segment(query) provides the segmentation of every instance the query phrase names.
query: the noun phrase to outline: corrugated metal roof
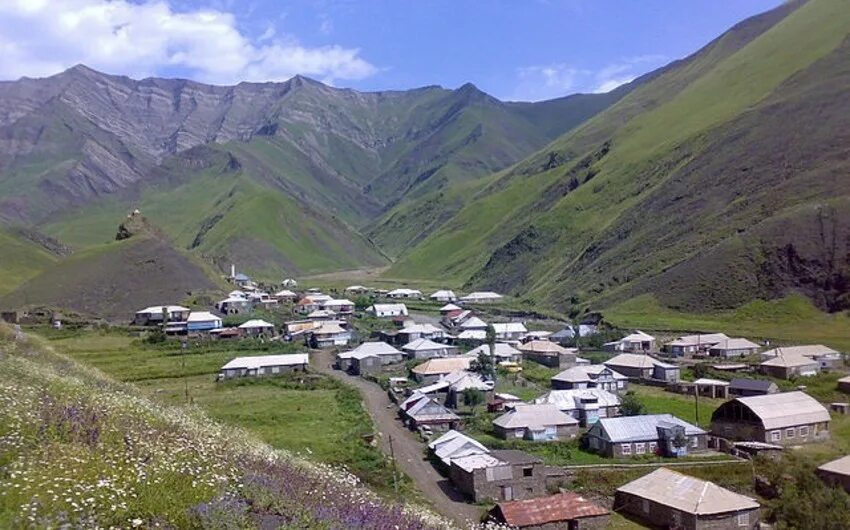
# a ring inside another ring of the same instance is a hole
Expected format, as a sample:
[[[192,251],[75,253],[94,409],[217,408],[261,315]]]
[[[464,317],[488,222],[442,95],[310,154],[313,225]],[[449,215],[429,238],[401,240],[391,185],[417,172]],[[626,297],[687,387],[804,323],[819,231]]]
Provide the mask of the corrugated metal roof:
[[[348,352],[339,353],[338,358],[344,359],[356,357],[357,355],[368,356],[395,355],[401,354],[401,352],[392,346],[384,342],[376,341],[371,342],[364,342],[356,348]]]
[[[619,366],[630,368],[651,368],[656,365],[666,365],[648,355],[644,354],[640,354],[622,353],[604,362],[603,364],[615,369]]]
[[[458,339],[477,340],[486,340],[486,330],[465,330],[458,334]]]
[[[705,378],[700,378],[692,382],[697,385],[725,386],[729,386],[730,384],[729,382],[715,379]]]
[[[561,411],[574,410],[580,408],[581,400],[595,400],[600,406],[607,407],[620,406],[620,399],[616,395],[602,389],[596,388],[590,388],[586,389],[553,390],[533,400],[535,404],[549,404],[556,405]]]
[[[431,359],[413,368],[411,372],[421,375],[432,375],[445,374],[468,369],[471,362],[475,359],[472,357],[463,356],[461,357],[451,357]]]
[[[779,347],[763,352],[762,356],[768,357],[785,356],[798,356],[813,357],[825,355],[832,355],[840,353],[838,351],[823,345],[803,345],[801,346]]]
[[[798,367],[814,365],[818,365],[818,362],[809,357],[796,354],[787,353],[783,353],[761,363],[761,366],[784,367]]]
[[[658,438],[657,428],[660,423],[665,422],[684,426],[686,436],[692,436],[707,433],[698,427],[676,417],[670,414],[657,414],[653,415],[628,416],[609,418],[600,418],[594,427],[602,430],[608,440],[614,443],[619,443],[636,441],[653,440]]]
[[[759,349],[761,346],[745,338],[730,338],[715,344],[711,349],[724,350],[753,349]]]
[[[407,351],[421,351],[444,350],[448,347],[447,346],[425,338],[415,340],[402,347],[402,350]]]
[[[533,353],[556,354],[560,355],[561,354],[574,353],[578,351],[573,348],[565,348],[553,342],[545,340],[534,340],[519,346],[519,350],[523,352]]]
[[[850,476],[850,455],[848,455],[826,463],[818,467],[819,470],[846,476]]]
[[[735,378],[730,383],[730,389],[741,390],[764,391],[768,391],[774,384],[772,381],[759,379]]]
[[[559,410],[557,406],[549,404],[518,404],[514,409],[493,420],[493,424],[508,429],[557,425],[570,425],[577,424],[578,421]]]
[[[309,360],[308,354],[284,354],[282,355],[268,355],[260,356],[238,357],[225,364],[221,369],[238,369],[242,368],[249,369],[253,369],[270,366],[284,366],[308,364]]]
[[[493,323],[492,325],[496,333],[525,333],[528,331],[524,324],[520,322],[511,322],[507,323]]]
[[[199,322],[220,321],[222,318],[210,312],[204,311],[198,312],[191,312],[187,319],[187,322]]]
[[[560,381],[576,383],[581,382],[588,382],[597,378],[603,371],[608,370],[612,375],[615,380],[627,380],[627,377],[602,364],[595,365],[578,365],[565,370],[552,377],[551,379]]]
[[[462,323],[460,327],[465,330],[472,329],[482,329],[487,327],[487,323],[475,316],[473,316]]]
[[[181,306],[173,305],[167,305],[165,306],[151,306],[136,312],[136,314],[162,314],[164,310],[169,313],[176,312],[183,312],[190,311],[190,309]]]
[[[514,501],[502,502],[497,505],[497,509],[505,523],[511,526],[520,528],[532,526],[538,526],[584,518],[608,515],[608,510],[573,492],[566,492],[546,497]]]
[[[249,320],[238,326],[240,329],[269,328],[274,328],[274,325],[268,322],[261,319],[253,319]]]
[[[456,465],[465,471],[470,472],[476,469],[479,469],[506,465],[506,463],[499,460],[490,455],[485,453],[486,454],[476,454],[452,459],[452,464]]]
[[[814,398],[800,391],[787,392],[757,396],[736,398],[736,400],[751,410],[755,415],[759,417],[766,429],[776,429],[793,426],[831,421],[828,410]]]
[[[710,345],[719,343],[723,341],[730,340],[728,336],[722,333],[712,333],[706,334],[688,335],[679,337],[675,340],[667,343],[667,345],[686,346],[691,346]]]
[[[495,357],[513,357],[519,355],[519,351],[508,344],[502,343],[494,343],[494,353]],[[490,348],[488,344],[484,344],[468,352],[468,355],[475,355],[476,357],[481,354],[490,355]]]
[[[753,499],[705,481],[664,468],[660,468],[621,487],[617,491],[635,495],[689,514],[700,515],[711,515],[759,508],[759,503]]]

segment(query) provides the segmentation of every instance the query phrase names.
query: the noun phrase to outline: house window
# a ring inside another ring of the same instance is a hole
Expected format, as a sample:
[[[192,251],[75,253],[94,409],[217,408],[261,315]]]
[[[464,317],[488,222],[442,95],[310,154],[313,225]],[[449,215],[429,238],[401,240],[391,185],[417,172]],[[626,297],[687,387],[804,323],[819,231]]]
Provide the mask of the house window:
[[[750,523],[749,522],[749,513],[740,513],[737,518],[738,522],[738,526],[744,527],[748,527]]]
[[[532,477],[533,475],[533,467],[525,467],[522,469],[523,477]]]
[[[680,527],[682,523],[682,517],[681,512],[672,509],[671,514],[671,527],[676,528]]]
[[[793,428],[787,428],[786,431],[785,436],[787,439],[794,438],[796,430]]]
[[[649,500],[643,498],[642,503],[642,509],[645,514],[651,513],[650,512],[650,505]]]
[[[807,426],[801,426],[799,429],[799,435],[804,438],[808,436],[809,434],[809,427]]]
[[[657,443],[655,442],[649,442],[649,451],[654,454],[657,450]]]
[[[640,455],[645,454],[646,450],[645,447],[645,443],[636,443],[635,446],[635,454]]]
[[[698,448],[699,446],[699,438],[696,436],[695,436],[691,438],[691,447],[694,448]]]
[[[631,455],[631,444],[621,444],[621,454],[624,455]]]
[[[518,429],[514,431],[514,434],[515,438],[523,438],[524,434],[524,431],[520,429]]]
[[[781,431],[779,430],[774,430],[776,431],[771,431],[770,436],[771,441],[775,441],[776,442],[781,441]]]

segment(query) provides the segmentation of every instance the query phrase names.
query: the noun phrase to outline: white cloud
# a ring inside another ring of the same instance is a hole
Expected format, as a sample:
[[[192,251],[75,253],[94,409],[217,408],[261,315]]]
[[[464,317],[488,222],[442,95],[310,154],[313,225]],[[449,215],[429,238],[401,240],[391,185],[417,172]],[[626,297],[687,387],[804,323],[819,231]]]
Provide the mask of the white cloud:
[[[539,66],[530,66],[517,69],[517,82],[512,99],[534,101],[549,99],[560,97],[572,92],[581,78],[587,75],[586,71],[574,68],[564,64],[552,64]]]
[[[630,82],[638,77],[663,65],[667,60],[666,56],[652,54],[654,55],[644,55],[628,58],[616,63],[607,66],[598,71],[595,75],[596,86],[592,91],[596,93],[603,93],[608,92],[622,85]]]
[[[1,0],[0,5],[0,78],[13,79],[22,76],[41,77],[53,74],[79,63],[109,72],[139,77],[178,72],[184,76],[210,83],[227,84],[243,81],[280,81],[301,73],[331,82],[337,79],[360,79],[371,75],[378,70],[360,55],[359,50],[334,45],[310,48],[301,45],[291,36],[277,36],[271,24],[255,43],[239,31],[234,14],[222,10],[208,9],[176,11],[164,0],[136,4],[125,0]]]

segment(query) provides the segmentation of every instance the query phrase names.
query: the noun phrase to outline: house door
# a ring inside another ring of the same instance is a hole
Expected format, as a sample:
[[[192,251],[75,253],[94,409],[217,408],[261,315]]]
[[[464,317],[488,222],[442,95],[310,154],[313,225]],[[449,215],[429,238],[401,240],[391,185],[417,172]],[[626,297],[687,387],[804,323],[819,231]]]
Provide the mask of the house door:
[[[508,501],[513,500],[513,493],[512,486],[501,486],[501,492],[502,500]]]

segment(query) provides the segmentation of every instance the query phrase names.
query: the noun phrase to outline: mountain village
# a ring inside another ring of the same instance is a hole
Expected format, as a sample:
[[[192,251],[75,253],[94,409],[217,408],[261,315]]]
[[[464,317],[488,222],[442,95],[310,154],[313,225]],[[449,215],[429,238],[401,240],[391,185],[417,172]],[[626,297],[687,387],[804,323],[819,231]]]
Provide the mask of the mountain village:
[[[709,331],[681,336],[611,329],[598,313],[574,322],[557,322],[511,308],[506,298],[496,292],[473,292],[460,296],[448,289],[425,292],[412,288],[379,289],[356,285],[324,291],[287,279],[275,286],[259,285],[233,267],[227,278],[233,289],[209,308],[165,304],[138,309],[131,327],[142,337],[159,334],[164,341],[183,344],[254,341],[270,345],[271,354],[234,356],[221,366],[217,381],[289,376],[318,371],[349,383],[356,380],[384,394],[385,406],[395,411],[394,425],[383,425],[373,409],[377,437],[388,436],[387,457],[398,470],[409,474],[417,486],[438,477],[441,493],[429,501],[494,522],[521,529],[605,529],[613,512],[642,525],[718,529],[763,528],[759,500],[677,471],[681,466],[740,469],[755,458],[772,458],[829,441],[832,419],[850,413],[848,402],[821,402],[807,392],[807,381],[821,374],[835,374],[836,391],[850,393],[844,353],[821,345],[776,345]],[[607,496],[591,496],[570,491],[576,472],[584,468],[630,468],[645,471]],[[822,480],[850,490],[850,455],[821,464],[816,473]],[[437,473],[422,477],[409,462],[395,460],[393,447],[407,446]],[[567,459],[554,457],[559,446],[569,447]],[[273,354],[275,344],[288,345],[287,353]],[[62,328],[61,316],[52,317],[53,328]],[[26,316],[5,313],[7,321]]]

